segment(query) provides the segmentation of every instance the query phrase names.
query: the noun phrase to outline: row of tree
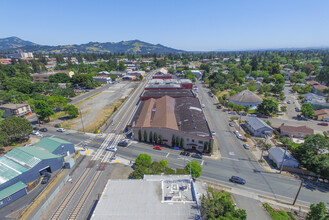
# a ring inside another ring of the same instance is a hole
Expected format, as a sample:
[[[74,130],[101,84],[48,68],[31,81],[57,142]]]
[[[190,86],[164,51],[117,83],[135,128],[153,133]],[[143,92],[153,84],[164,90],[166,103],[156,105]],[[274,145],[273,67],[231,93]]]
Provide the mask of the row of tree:
[[[129,176],[130,179],[142,179],[146,174],[151,175],[160,175],[158,174],[173,175],[175,174],[180,175],[186,175],[190,173],[191,171],[191,175],[196,178],[200,176],[201,176],[202,168],[199,164],[198,162],[194,161],[189,162],[185,167],[184,169],[177,169],[175,170],[168,167],[167,161],[163,160],[159,161],[161,162],[152,161],[152,159],[149,155],[145,154],[141,154],[136,158],[135,163],[134,170]]]

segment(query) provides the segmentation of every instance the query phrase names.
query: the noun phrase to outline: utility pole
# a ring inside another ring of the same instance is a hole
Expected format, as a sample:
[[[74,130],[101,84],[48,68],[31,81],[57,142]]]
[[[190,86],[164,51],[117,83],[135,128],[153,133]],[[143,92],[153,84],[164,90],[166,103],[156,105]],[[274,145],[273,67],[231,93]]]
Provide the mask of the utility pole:
[[[79,109],[81,121],[83,129],[84,134],[85,134],[85,130],[83,122],[81,110]]]
[[[303,179],[301,179],[301,183],[295,198],[293,204],[292,205],[294,206],[297,200],[299,194],[302,186],[303,184]]]
[[[281,174],[283,167],[286,153],[287,149],[287,144],[285,144],[285,151],[284,152],[282,161],[280,169],[280,174]]]

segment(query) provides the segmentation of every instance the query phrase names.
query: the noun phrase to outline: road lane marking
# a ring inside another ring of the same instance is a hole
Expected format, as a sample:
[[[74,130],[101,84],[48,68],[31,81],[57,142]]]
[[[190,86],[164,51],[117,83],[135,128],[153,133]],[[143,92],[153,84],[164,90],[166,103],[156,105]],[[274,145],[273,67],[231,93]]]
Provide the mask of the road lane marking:
[[[202,160],[201,165],[202,167],[204,163],[204,160]]]
[[[229,155],[234,156],[236,154],[233,152],[229,152]]]
[[[166,155],[166,159],[168,157],[170,153],[169,153]]]
[[[222,159],[226,159],[230,160],[239,161],[238,159],[226,157],[221,157]]]
[[[89,149],[86,154],[87,156],[90,152],[90,151]]]

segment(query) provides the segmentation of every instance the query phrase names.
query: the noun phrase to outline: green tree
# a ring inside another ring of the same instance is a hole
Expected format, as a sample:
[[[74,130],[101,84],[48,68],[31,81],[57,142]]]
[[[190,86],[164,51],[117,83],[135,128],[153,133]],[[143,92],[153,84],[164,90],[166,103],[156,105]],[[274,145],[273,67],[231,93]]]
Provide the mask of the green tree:
[[[177,145],[174,145],[178,147],[179,145],[179,138],[180,137],[176,136],[175,144]]]
[[[180,148],[184,148],[184,138],[181,138],[180,141]]]
[[[173,148],[176,144],[176,139],[175,135],[172,135],[172,146]]]
[[[142,136],[141,129],[139,129],[138,132],[138,139],[141,143],[142,139]]]
[[[8,145],[10,140],[10,138],[6,132],[1,130],[0,131],[0,147],[3,147]]]
[[[314,113],[314,110],[311,104],[309,103],[303,103],[301,111],[303,113],[301,113],[304,117],[309,118],[313,117]]]
[[[75,118],[78,117],[79,113],[78,108],[77,108],[73,105],[69,105],[65,106],[65,111],[71,118]]]
[[[153,135],[152,131],[150,131],[149,136],[149,142],[152,143],[153,143]]]
[[[329,66],[324,66],[326,67],[323,67],[319,73],[318,72],[317,78],[320,82],[324,82],[327,85],[329,85]]]
[[[324,154],[323,152],[328,152],[329,150],[329,140],[324,137],[324,136],[320,134],[316,134],[314,135],[307,135],[303,144],[300,145],[295,151],[297,158],[301,164],[302,165],[307,169],[326,178],[329,178],[329,158],[328,154]]]
[[[327,209],[325,204],[323,203],[325,202],[321,202],[317,204],[311,204],[310,209],[311,210],[307,213],[306,220],[329,220],[329,214],[327,214]]]
[[[143,134],[144,138],[144,142],[147,142],[147,133],[145,129],[144,131],[144,136]]]
[[[153,139],[155,144],[158,144],[158,137],[156,132],[154,132],[154,138]]]
[[[136,158],[135,163],[136,161],[136,166],[138,166],[149,167],[152,163],[152,158],[147,154],[141,154]]]
[[[121,61],[120,60],[118,67],[118,71],[122,71],[126,70],[126,68],[125,64]]]
[[[164,167],[168,167],[168,162],[167,161],[162,159],[160,162],[160,164]]]
[[[256,54],[254,57],[253,55],[253,57],[250,64],[252,68],[252,71],[257,71],[258,69],[258,58]]]
[[[185,166],[185,170],[189,172],[190,172],[191,169],[191,172],[192,176],[196,178],[201,176],[202,170],[202,168],[199,163],[195,161],[192,161],[190,162]]]
[[[3,120],[0,125],[0,130],[4,132],[8,135],[10,141],[15,141],[27,136],[31,133],[33,129],[30,123],[27,119],[13,116],[11,117],[9,117]]]
[[[261,114],[266,115],[276,114],[278,111],[278,102],[272,99],[264,99],[262,103],[257,106],[257,112]]]
[[[212,188],[209,187],[207,191],[207,197],[203,196],[201,200],[201,207],[202,219],[209,219],[236,220],[246,220],[247,218],[247,214],[245,210],[239,209],[236,210],[234,206],[233,201],[230,194],[228,192],[222,191],[217,191]]]
[[[54,112],[51,107],[50,107],[46,101],[41,101],[35,100],[34,102],[35,112],[39,115],[40,119],[44,120],[45,119],[49,119],[50,116],[54,114]]]
[[[13,90],[24,93],[25,94],[30,94],[32,90],[32,84],[29,80],[20,78],[13,77],[6,80],[3,84],[6,90]]]
[[[158,138],[158,144],[160,144],[161,146],[162,142],[162,135],[159,135]]]
[[[56,109],[61,109],[65,107],[68,103],[68,99],[62,96],[58,95],[52,95],[54,96],[50,96],[47,98],[47,102],[51,108]]]
[[[66,73],[57,73],[53,75],[50,75],[49,78],[49,82],[52,83],[69,83],[71,79]]]

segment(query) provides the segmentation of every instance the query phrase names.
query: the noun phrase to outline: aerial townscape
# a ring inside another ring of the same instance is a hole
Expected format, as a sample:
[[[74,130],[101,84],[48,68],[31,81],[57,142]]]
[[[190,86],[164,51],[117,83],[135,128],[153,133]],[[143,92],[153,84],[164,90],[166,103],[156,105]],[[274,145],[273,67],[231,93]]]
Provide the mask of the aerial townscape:
[[[102,220],[158,220],[205,219],[238,220],[329,220],[329,28],[328,2],[323,0],[310,1],[256,0],[231,2],[215,1],[124,1],[93,2],[89,0],[76,1],[5,2],[0,10],[0,140],[0,219],[53,220],[79,219]]]

